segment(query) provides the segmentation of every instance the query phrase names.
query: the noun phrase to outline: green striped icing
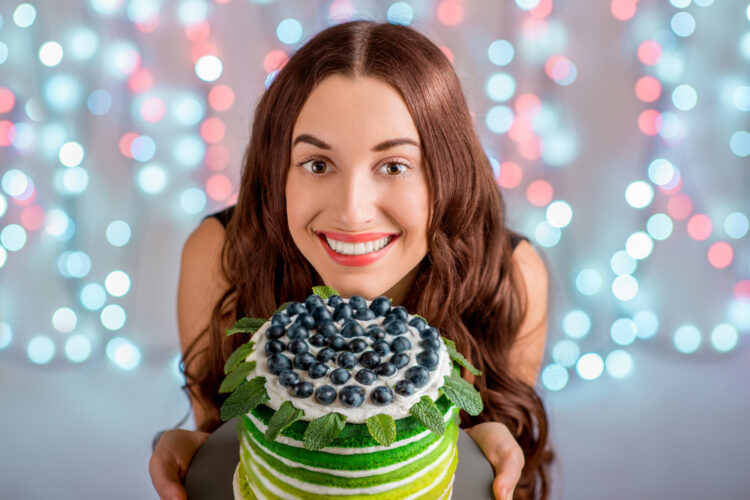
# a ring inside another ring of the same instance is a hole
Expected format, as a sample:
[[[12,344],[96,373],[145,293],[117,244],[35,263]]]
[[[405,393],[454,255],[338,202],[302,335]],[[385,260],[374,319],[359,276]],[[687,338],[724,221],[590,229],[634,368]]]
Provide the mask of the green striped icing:
[[[263,447],[279,456],[304,465],[335,470],[366,470],[385,466],[406,460],[419,454],[441,437],[431,432],[423,438],[408,444],[393,448],[367,453],[344,455],[319,451],[311,451],[301,447],[293,446],[275,441],[271,442],[265,440],[264,435],[253,423],[248,417],[244,416],[238,421],[244,426],[244,430]],[[458,410],[454,407],[451,421],[455,423],[449,427],[458,425]]]
[[[301,490],[283,482],[282,480],[275,476],[273,470],[269,470],[253,461],[253,465],[257,468],[261,476],[280,490],[301,500],[320,500],[328,498],[334,498],[338,500],[355,500],[376,498],[380,500],[401,500],[406,497],[415,494],[419,494],[418,498],[424,500],[438,498],[446,491],[454,474],[458,459],[457,450],[454,445],[453,450],[441,463],[435,465],[434,469],[420,477],[402,486],[376,494],[347,495],[317,494]],[[244,471],[240,470],[241,478],[245,472],[249,481],[263,496],[273,499],[278,497],[267,488],[249,465]],[[252,457],[246,449],[241,449],[242,462],[252,461]],[[436,485],[427,490],[444,472],[445,476]]]
[[[243,440],[242,446],[248,451],[246,443],[250,445],[254,453],[262,458],[269,467],[286,475],[304,482],[326,486],[345,488],[365,488],[398,481],[412,475],[429,466],[451,445],[455,446],[458,432],[457,426],[451,426],[442,437],[439,445],[428,454],[415,461],[388,473],[360,477],[348,478],[287,465],[265,452],[255,443],[251,440]]]
[[[359,424],[347,423],[342,431],[334,441],[328,445],[331,447],[358,448],[380,445],[370,435],[366,424]],[[396,420],[396,442],[421,433],[428,429],[411,416]],[[280,433],[285,436],[302,442],[304,433],[309,422],[299,419]],[[259,405],[250,412],[265,425],[268,425],[275,410],[265,405]],[[441,395],[435,402],[440,412],[444,415],[452,405],[445,395]]]

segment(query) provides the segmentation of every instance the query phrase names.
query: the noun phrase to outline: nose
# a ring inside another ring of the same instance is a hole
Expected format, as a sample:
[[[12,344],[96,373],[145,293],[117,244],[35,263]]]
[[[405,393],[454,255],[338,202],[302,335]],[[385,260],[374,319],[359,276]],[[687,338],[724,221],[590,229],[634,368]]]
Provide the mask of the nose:
[[[342,230],[354,232],[367,228],[376,218],[379,194],[378,186],[369,176],[367,169],[351,169],[344,169],[343,175],[339,176],[340,181],[335,187],[335,193],[331,200],[331,207],[333,214],[333,218]]]

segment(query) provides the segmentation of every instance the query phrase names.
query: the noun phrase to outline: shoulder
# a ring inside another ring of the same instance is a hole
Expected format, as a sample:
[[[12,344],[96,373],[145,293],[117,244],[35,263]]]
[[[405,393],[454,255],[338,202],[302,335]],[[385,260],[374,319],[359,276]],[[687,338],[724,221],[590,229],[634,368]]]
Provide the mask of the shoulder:
[[[547,268],[542,258],[535,248],[525,239],[520,241],[513,251],[512,256],[513,260],[519,268],[527,285],[535,286],[546,285],[548,280],[548,273]]]

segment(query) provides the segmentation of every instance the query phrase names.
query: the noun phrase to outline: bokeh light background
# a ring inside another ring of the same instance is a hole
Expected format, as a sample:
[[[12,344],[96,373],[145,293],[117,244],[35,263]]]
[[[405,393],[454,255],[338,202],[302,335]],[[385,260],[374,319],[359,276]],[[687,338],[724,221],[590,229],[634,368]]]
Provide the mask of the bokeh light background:
[[[549,409],[552,437],[559,459],[553,470],[553,498],[746,498],[748,491],[750,380],[750,220],[750,4],[745,0],[459,1],[99,0],[22,3],[0,0],[0,428],[0,491],[2,498],[155,498],[146,470],[153,433],[181,422],[188,406],[180,390],[175,304],[180,252],[183,242],[204,215],[235,203],[240,162],[255,104],[290,52],[327,25],[359,17],[414,26],[439,44],[459,74],[481,138],[507,202],[509,225],[527,235],[550,263],[551,285],[548,343],[538,386]]]

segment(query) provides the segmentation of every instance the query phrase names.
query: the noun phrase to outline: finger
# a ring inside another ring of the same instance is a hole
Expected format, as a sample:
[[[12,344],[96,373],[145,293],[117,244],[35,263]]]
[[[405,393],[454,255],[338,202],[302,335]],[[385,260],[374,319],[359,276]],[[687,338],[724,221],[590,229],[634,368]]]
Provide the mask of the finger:
[[[162,500],[187,500],[187,494],[180,481],[179,472],[172,463],[167,462],[163,457],[157,455],[153,455],[149,463],[149,472],[155,489]]]
[[[501,454],[494,467],[496,476],[493,482],[493,490],[497,498],[502,500],[511,499],[514,490],[521,476],[525,461],[523,453],[519,448],[514,447]]]

